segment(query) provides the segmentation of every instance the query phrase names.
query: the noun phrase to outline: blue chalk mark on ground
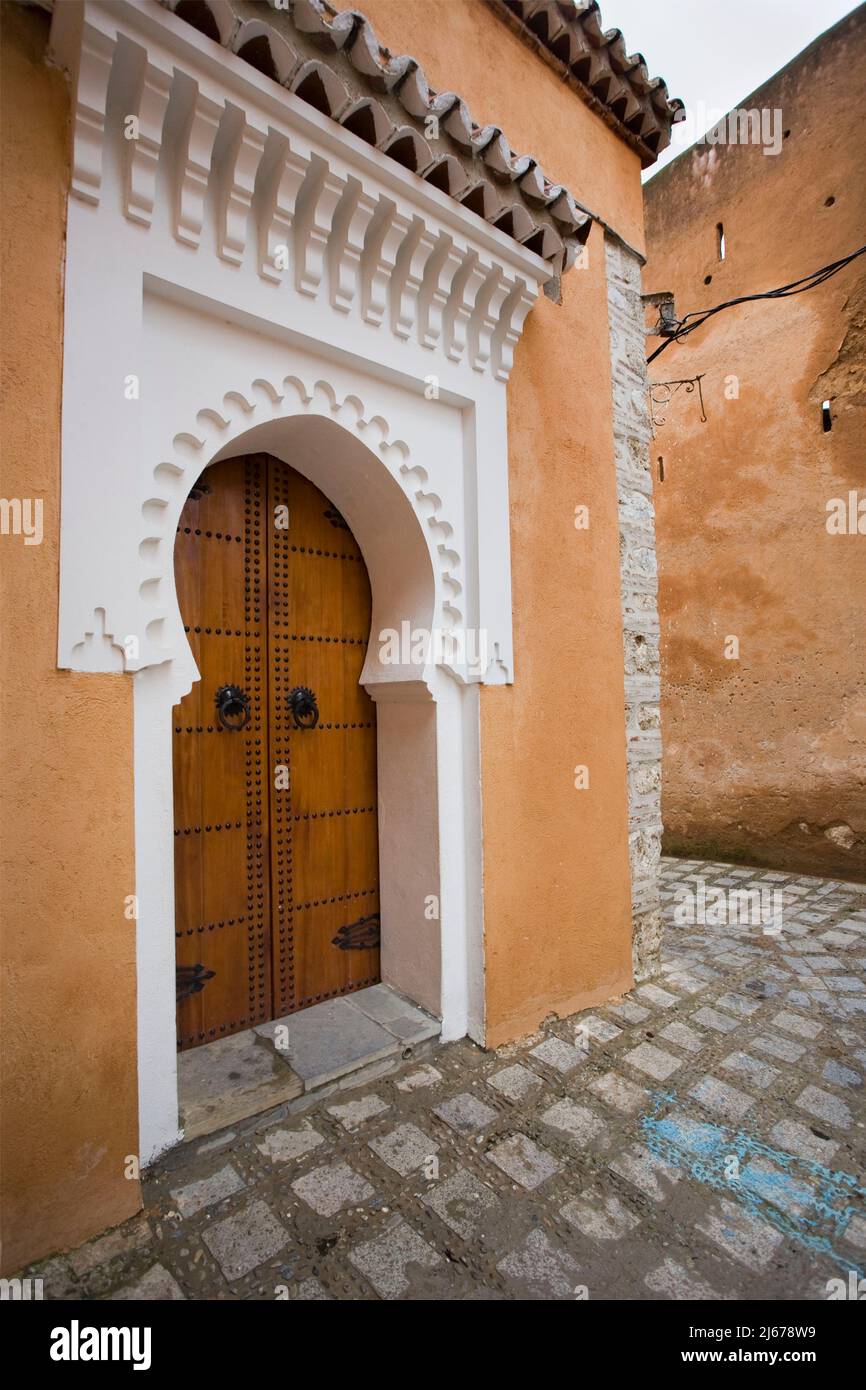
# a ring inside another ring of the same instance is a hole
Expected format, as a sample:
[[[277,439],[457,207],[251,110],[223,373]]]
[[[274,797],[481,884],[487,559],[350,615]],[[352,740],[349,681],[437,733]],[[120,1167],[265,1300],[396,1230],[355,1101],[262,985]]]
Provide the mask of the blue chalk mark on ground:
[[[835,1242],[843,1237],[851,1217],[863,1206],[866,1191],[849,1172],[831,1170],[819,1163],[775,1148],[742,1131],[707,1122],[674,1108],[679,1100],[676,1092],[659,1090],[651,1093],[651,1108],[639,1118],[648,1149],[659,1159],[682,1169],[696,1181],[719,1191],[750,1213],[811,1250],[828,1255],[843,1268],[865,1278],[863,1269],[836,1248]]]

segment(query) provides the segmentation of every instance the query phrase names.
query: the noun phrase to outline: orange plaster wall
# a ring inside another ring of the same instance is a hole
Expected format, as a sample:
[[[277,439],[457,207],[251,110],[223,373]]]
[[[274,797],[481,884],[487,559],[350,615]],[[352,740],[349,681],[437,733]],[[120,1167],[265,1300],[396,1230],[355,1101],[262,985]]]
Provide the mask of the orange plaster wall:
[[[492,1047],[531,1031],[550,1013],[566,1014],[626,990],[632,984],[630,883],[628,857],[622,627],[603,234],[596,225],[589,244],[589,268],[565,275],[561,306],[542,297],[528,319],[509,385],[509,467],[515,655],[515,685],[483,688],[481,703],[487,1042]],[[364,9],[385,45],[418,58],[434,87],[458,88],[476,121],[498,122],[515,149],[535,155],[546,172],[640,248],[643,234],[639,159],[482,0],[365,0]],[[574,530],[574,509],[579,503],[590,507],[590,530]],[[574,789],[575,765],[590,767],[589,790]]]
[[[675,396],[653,446],[662,646],[663,813],[668,851],[866,880],[866,699],[863,676],[866,535],[827,533],[827,501],[853,492],[866,501],[866,258],[861,258],[825,284],[802,295],[727,309],[682,343],[670,347],[649,368],[654,381],[703,376],[707,423],[702,425],[694,398]],[[704,146],[682,155],[647,185],[648,291],[674,290],[678,315],[793,281],[863,245],[866,222],[863,127],[866,116],[866,6],[862,6],[739,106],[780,110],[787,135],[777,156],[748,145]],[[822,431],[822,400],[831,399],[832,431]],[[725,659],[724,640],[739,637],[739,659]],[[725,228],[726,259],[718,260],[716,226]],[[737,398],[726,397],[726,384],[736,379]],[[664,458],[664,483],[658,481],[658,458]]]
[[[0,799],[3,892],[2,1109],[1,1113],[3,1273],[124,1220],[140,1206],[139,1184],[123,1177],[124,1157],[137,1151],[134,923],[124,919],[124,896],[134,892],[131,681],[127,678],[73,674],[56,670],[60,482],[59,461],[63,256],[69,101],[65,81],[43,65],[49,20],[43,12],[2,5],[2,324],[2,399],[0,405],[3,498],[44,498],[43,544],[25,546],[22,535],[1,536],[3,636],[0,666],[2,768]]]

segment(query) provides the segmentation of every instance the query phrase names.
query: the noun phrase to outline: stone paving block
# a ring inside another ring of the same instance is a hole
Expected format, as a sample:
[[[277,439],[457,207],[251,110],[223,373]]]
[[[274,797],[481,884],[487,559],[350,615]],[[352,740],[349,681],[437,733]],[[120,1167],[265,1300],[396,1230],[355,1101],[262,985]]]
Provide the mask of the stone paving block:
[[[786,1038],[780,1038],[770,1034],[759,1036],[751,1041],[750,1045],[754,1048],[783,1061],[795,1063],[800,1059],[807,1050],[805,1046],[791,1041]]]
[[[542,1086],[541,1079],[533,1072],[519,1064],[514,1064],[493,1074],[487,1078],[487,1084],[512,1101],[517,1102],[525,1099]]]
[[[300,1158],[313,1151],[324,1143],[323,1136],[316,1131],[308,1121],[303,1121],[299,1128],[275,1128],[269,1131],[256,1146],[260,1153],[274,1163],[284,1163]]]
[[[429,1064],[423,1064],[395,1082],[397,1089],[402,1092],[410,1092],[414,1090],[429,1087],[436,1084],[442,1080],[442,1074],[433,1066]]]
[[[790,1218],[801,1218],[814,1207],[815,1195],[814,1186],[793,1175],[764,1156],[752,1160],[741,1170],[738,1185],[742,1191],[752,1193],[776,1208]]]
[[[859,1250],[866,1250],[866,1219],[858,1215],[852,1215],[849,1220],[844,1230],[844,1239]]]
[[[561,1166],[554,1156],[541,1148],[525,1135],[516,1133],[499,1142],[484,1156],[510,1178],[524,1188],[532,1190],[559,1171]]]
[[[658,1297],[678,1301],[715,1301],[720,1298],[714,1289],[693,1271],[688,1271],[674,1261],[668,1258],[646,1276],[644,1282],[648,1289]]]
[[[368,1147],[390,1167],[403,1176],[407,1176],[418,1169],[438,1152],[440,1146],[412,1123],[405,1123],[386,1134],[368,1141]]]
[[[530,1055],[536,1058],[565,1076],[586,1060],[586,1055],[583,1051],[556,1037],[551,1037],[530,1050]]]
[[[713,1008],[704,1006],[692,1015],[692,1020],[717,1032],[729,1033],[741,1026],[741,1021],[719,1012]]]
[[[599,1188],[591,1188],[584,1191],[580,1197],[571,1200],[562,1207],[560,1213],[564,1220],[591,1240],[615,1241],[626,1235],[640,1223],[641,1218],[623,1204],[617,1196],[604,1194]]]
[[[333,1301],[332,1297],[317,1278],[311,1277],[300,1282],[295,1292],[290,1295],[290,1301]]]
[[[606,1125],[593,1111],[569,1098],[563,1098],[541,1114],[541,1118],[544,1123],[566,1134],[571,1139],[582,1145],[597,1143],[606,1130]]]
[[[348,1255],[352,1263],[369,1281],[381,1298],[388,1300],[398,1299],[410,1290],[413,1265],[421,1270],[434,1268],[441,1263],[441,1256],[402,1218],[395,1218],[381,1235],[358,1245]]]
[[[772,1127],[769,1134],[770,1140],[782,1150],[813,1162],[828,1164],[839,1147],[838,1143],[828,1138],[821,1138],[811,1129],[797,1121],[784,1119]]]
[[[575,1026],[575,1036],[586,1037],[600,1043],[606,1043],[611,1041],[622,1034],[622,1030],[611,1022],[596,1015],[586,1015],[580,1017]]]
[[[654,984],[648,983],[641,986],[634,991],[636,997],[643,1002],[659,1008],[669,1008],[680,1002],[678,997]]]
[[[171,1190],[171,1195],[178,1209],[183,1217],[189,1217],[201,1210],[245,1188],[245,1182],[231,1165],[227,1164],[211,1175]]]
[[[700,1034],[681,1021],[675,1020],[659,1033],[659,1038],[678,1046],[691,1053],[699,1052],[707,1043],[705,1035]]]
[[[230,1282],[241,1278],[266,1261],[273,1258],[288,1242],[289,1235],[262,1200],[254,1199],[237,1212],[223,1219],[204,1231],[202,1238],[219,1265],[226,1279]]]
[[[452,1176],[437,1183],[432,1190],[421,1198],[423,1204],[432,1210],[453,1230],[465,1240],[470,1240],[477,1234],[485,1217],[499,1206],[499,1201],[491,1188],[464,1168],[458,1167]]]
[[[823,1025],[812,1020],[803,1019],[786,1011],[782,1011],[771,1020],[773,1026],[793,1035],[810,1040],[816,1039],[822,1030]]]
[[[648,1092],[636,1085],[630,1080],[614,1072],[608,1072],[591,1082],[588,1089],[613,1108],[625,1114],[633,1114],[648,1103]]]
[[[166,1268],[159,1264],[155,1264],[131,1284],[125,1285],[110,1295],[109,1301],[185,1301],[185,1296],[178,1283]]]
[[[839,930],[828,930],[818,937],[818,940],[835,947],[846,948],[858,942],[858,937],[856,934]]]
[[[691,1089],[689,1094],[707,1108],[734,1122],[739,1121],[755,1103],[754,1098],[725,1083],[712,1076],[706,1076]]]
[[[826,1062],[822,1072],[822,1078],[834,1085],[850,1088],[860,1088],[863,1084],[862,1076],[851,1068],[844,1066],[832,1058]]]
[[[730,992],[719,997],[717,1001],[718,1006],[729,1013],[743,1017],[751,1017],[760,1007],[760,1003],[754,999],[734,992]]]
[[[640,1023],[650,1016],[650,1011],[628,1000],[623,1000],[618,1003],[606,1005],[607,1010],[628,1023]]]
[[[565,1299],[574,1296],[577,1285],[581,1282],[579,1266],[567,1251],[555,1245],[543,1231],[536,1229],[531,1232],[520,1246],[498,1263],[497,1267],[501,1274],[539,1299]]]
[[[742,1052],[734,1052],[720,1062],[719,1066],[724,1070],[739,1074],[761,1089],[767,1089],[779,1077],[780,1073],[777,1069]]]
[[[784,1238],[781,1232],[767,1222],[758,1218],[742,1207],[723,1198],[697,1225],[697,1229],[717,1245],[726,1257],[734,1259],[756,1272],[760,1272],[773,1261],[776,1253]]]
[[[849,1129],[852,1123],[851,1113],[847,1105],[839,1098],[813,1085],[808,1085],[796,1099],[795,1103],[799,1108],[819,1119],[843,1129]]]
[[[497,1118],[497,1111],[482,1102],[470,1093],[464,1092],[437,1106],[433,1112],[446,1124],[457,1133],[467,1136],[475,1134]]]
[[[368,1120],[384,1113],[390,1109],[389,1105],[379,1096],[372,1094],[362,1098],[341,1104],[328,1106],[327,1111],[348,1131],[353,1132]]]
[[[682,1066],[682,1060],[648,1043],[641,1043],[640,1045],[624,1055],[624,1060],[628,1062],[633,1066],[657,1080],[665,1080]]]
[[[291,1185],[298,1196],[320,1216],[331,1217],[344,1207],[362,1205],[375,1196],[375,1192],[371,1185],[345,1162],[337,1160],[316,1168],[296,1179]]]
[[[396,1055],[402,1046],[394,1034],[353,1006],[347,998],[323,1002],[317,1006],[259,1026],[254,1030],[261,1036],[273,1040],[278,1028],[287,1028],[288,1044],[283,1054],[294,1072],[302,1079],[306,1090],[317,1088],[342,1075],[388,1056]]]
[[[663,1203],[670,1194],[670,1188],[680,1181],[682,1171],[637,1143],[618,1156],[609,1166],[654,1202]]]

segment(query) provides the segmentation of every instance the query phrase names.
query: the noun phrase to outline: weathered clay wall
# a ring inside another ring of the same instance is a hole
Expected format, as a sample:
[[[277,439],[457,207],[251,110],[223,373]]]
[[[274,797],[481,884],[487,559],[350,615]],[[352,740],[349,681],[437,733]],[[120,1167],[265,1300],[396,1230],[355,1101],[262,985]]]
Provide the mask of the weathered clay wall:
[[[2,59],[2,401],[0,407],[3,499],[43,499],[43,543],[26,545],[22,534],[0,537],[4,637],[0,659],[2,774],[0,781],[3,899],[2,1104],[1,1108],[3,1272],[122,1221],[139,1206],[138,1182],[124,1177],[124,1158],[137,1150],[134,923],[124,919],[124,895],[134,892],[130,680],[57,671],[56,666],[63,241],[67,179],[68,95],[64,80],[43,65],[49,19],[40,12],[3,4],[0,55]]]
[[[481,701],[487,1040],[493,1046],[533,1029],[547,1014],[569,1012],[624,990],[632,980],[622,628],[604,236],[597,226],[590,237],[587,270],[573,269],[564,278],[561,306],[542,297],[527,322],[509,385],[509,444],[515,680],[512,686],[483,688]],[[499,121],[513,147],[531,152],[548,172],[639,247],[643,238],[639,159],[485,4],[434,0],[374,0],[363,7],[385,44],[419,58],[432,84],[447,90],[456,82],[476,121]],[[589,507],[589,530],[575,530],[575,507]],[[589,768],[589,789],[575,789],[575,766]]]
[[[672,851],[863,879],[866,875],[866,694],[863,657],[866,534],[827,534],[828,501],[866,495],[866,256],[821,287],[799,296],[727,309],[681,344],[668,348],[649,369],[657,382],[702,374],[708,422],[701,425],[696,397],[676,394],[653,443],[662,628],[665,846]],[[866,8],[861,6],[740,106],[781,110],[783,136],[778,156],[747,145],[697,147],[672,163],[647,185],[648,291],[674,290],[678,315],[795,280],[863,245],[866,222],[866,166],[862,136],[866,114]],[[739,659],[725,659],[728,636],[739,638]],[[822,428],[822,401],[831,401],[832,430]],[[724,226],[726,258],[718,260],[716,228]]]

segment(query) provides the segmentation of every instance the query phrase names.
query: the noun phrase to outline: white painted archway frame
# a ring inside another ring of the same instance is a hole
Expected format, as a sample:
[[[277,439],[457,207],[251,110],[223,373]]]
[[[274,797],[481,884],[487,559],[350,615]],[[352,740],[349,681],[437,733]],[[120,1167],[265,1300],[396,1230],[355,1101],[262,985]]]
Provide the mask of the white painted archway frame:
[[[523,322],[549,270],[545,263],[148,0],[87,1],[55,7],[53,52],[74,76],[73,191],[69,201],[64,359],[59,666],[78,670],[132,672],[135,678],[135,783],[140,1153],[146,1163],[178,1139],[175,1046],[171,708],[197,676],[177,611],[172,543],[183,500],[199,472],[217,457],[255,447],[285,454],[344,510],[368,560],[374,596],[374,639],[386,617],[484,633],[490,657],[485,669],[381,666],[372,642],[362,678],[379,705],[383,909],[411,940],[412,916],[431,892],[441,899],[437,938],[438,978],[431,998],[432,959],[382,940],[385,976],[442,1017],[443,1037],[483,1036],[484,1011],[478,684],[510,681],[512,660],[505,382]],[[127,114],[139,115],[139,139],[123,141]]]

